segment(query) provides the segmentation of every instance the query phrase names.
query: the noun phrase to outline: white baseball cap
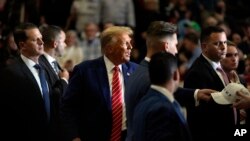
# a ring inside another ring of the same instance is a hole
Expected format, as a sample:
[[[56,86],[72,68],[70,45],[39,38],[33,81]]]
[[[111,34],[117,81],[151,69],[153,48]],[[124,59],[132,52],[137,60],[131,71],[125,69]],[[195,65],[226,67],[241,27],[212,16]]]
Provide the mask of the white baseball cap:
[[[219,104],[231,104],[235,101],[237,97],[236,92],[239,91],[243,92],[243,94],[250,95],[250,93],[246,87],[244,85],[236,83],[230,83],[220,92],[211,93],[211,95],[215,102]]]

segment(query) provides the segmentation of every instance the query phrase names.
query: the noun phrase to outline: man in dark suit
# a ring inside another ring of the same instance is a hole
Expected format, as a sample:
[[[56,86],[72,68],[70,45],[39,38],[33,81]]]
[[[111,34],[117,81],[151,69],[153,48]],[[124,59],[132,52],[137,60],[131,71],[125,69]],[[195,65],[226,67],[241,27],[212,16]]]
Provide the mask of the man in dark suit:
[[[201,36],[201,41],[202,53],[198,59],[193,64],[188,72],[184,81],[184,87],[187,88],[199,89],[206,88],[210,88],[215,90],[220,91],[224,88],[227,82],[226,77],[223,80],[223,73],[220,72],[221,67],[220,63],[221,59],[225,58],[227,50],[227,38],[224,30],[219,27],[208,27],[202,31]],[[207,141],[220,138],[232,137],[234,136],[235,126],[238,122],[237,113],[233,109],[231,105],[220,105],[216,103],[212,98],[208,101],[200,100],[199,106],[188,110],[188,120],[190,127],[192,133],[195,140],[200,141],[200,140]]]
[[[128,128],[127,130],[128,134],[127,136],[127,140],[130,141],[133,133],[132,125],[132,121],[135,107],[140,100],[146,93],[150,86],[150,81],[148,71],[148,64],[152,55],[158,52],[165,51],[170,53],[174,55],[177,53],[177,46],[178,40],[177,42],[176,26],[167,22],[161,21],[152,22],[148,28],[146,41],[147,47],[147,54],[144,60],[140,64],[134,73],[130,77],[128,81],[128,85],[126,85],[126,92],[125,97],[127,117],[127,124]],[[210,93],[215,91],[209,89],[205,89],[199,90],[178,88],[176,92],[175,91],[175,96],[179,103],[184,106],[189,107],[194,107],[198,100],[202,99],[206,100],[210,99]]]
[[[40,56],[39,61],[39,62],[45,69],[48,74],[49,78],[49,81],[52,88],[52,97],[55,106],[56,114],[57,119],[56,119],[54,123],[57,128],[54,128],[53,135],[50,135],[56,138],[55,139],[55,140],[59,140],[60,135],[60,131],[59,116],[60,99],[66,89],[68,83],[69,75],[68,71],[64,69],[64,70],[60,67],[56,60],[56,57],[60,57],[63,53],[66,46],[65,41],[65,34],[63,30],[60,27],[52,25],[47,25],[49,26],[42,27],[40,30],[42,34],[44,43],[44,54]]]
[[[127,83],[127,80],[132,72],[136,69],[136,64],[129,61],[132,47],[131,42],[132,30],[127,27],[114,26],[106,29],[101,34],[101,41],[103,56],[97,59],[85,61],[75,66],[66,91],[62,99],[61,116],[64,129],[65,140],[70,141],[72,140],[77,141],[81,140],[84,141],[112,141],[112,136],[113,134],[112,129],[114,118],[112,112],[113,107],[112,103],[113,89],[112,79],[113,79],[114,66],[118,66],[120,71],[119,73],[119,77],[122,81],[122,100],[116,103],[122,103],[122,117],[119,119],[122,123],[122,127],[116,129],[117,133],[122,134],[122,139],[117,140],[125,140],[126,126],[125,104],[123,99],[124,87]]]
[[[185,118],[183,113],[181,112],[181,108],[178,103],[174,98],[173,94],[177,88],[179,84],[179,73],[177,65],[177,58],[173,55],[169,53],[165,52],[160,52],[153,55],[149,64],[149,75],[151,82],[150,88],[147,93],[139,102],[135,110],[133,121],[133,127],[134,131],[133,140],[136,141],[168,141],[172,140],[181,141],[191,141],[191,135]]]
[[[48,79],[43,79],[39,76],[39,72],[42,68],[38,70],[35,68],[35,64],[39,64],[38,59],[44,52],[42,36],[37,26],[31,23],[24,23],[18,26],[17,26],[14,32],[14,38],[17,45],[20,51],[20,56],[16,60],[16,62],[10,65],[3,70],[0,74],[0,88],[2,92],[0,104],[1,104],[1,121],[0,127],[2,131],[0,136],[1,140],[7,140],[14,141],[18,140],[33,141],[51,141],[50,132],[53,127],[51,127],[54,116],[54,112],[53,101],[49,97],[51,94],[50,88],[48,84]],[[47,104],[51,106],[46,107]],[[45,101],[45,97],[47,98]]]

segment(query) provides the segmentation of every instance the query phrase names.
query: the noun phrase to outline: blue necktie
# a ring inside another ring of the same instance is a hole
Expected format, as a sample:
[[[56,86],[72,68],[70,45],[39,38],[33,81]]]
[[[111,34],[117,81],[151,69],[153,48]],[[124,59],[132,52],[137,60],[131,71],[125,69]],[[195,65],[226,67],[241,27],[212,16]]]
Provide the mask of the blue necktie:
[[[49,92],[45,76],[45,72],[43,68],[38,64],[34,65],[34,67],[38,70],[40,79],[40,81],[42,89],[44,103],[46,111],[48,118],[49,120],[50,118],[50,103]]]
[[[186,124],[186,120],[182,112],[181,111],[181,107],[177,101],[174,101],[173,104],[176,111],[178,115],[184,124],[185,122]]]

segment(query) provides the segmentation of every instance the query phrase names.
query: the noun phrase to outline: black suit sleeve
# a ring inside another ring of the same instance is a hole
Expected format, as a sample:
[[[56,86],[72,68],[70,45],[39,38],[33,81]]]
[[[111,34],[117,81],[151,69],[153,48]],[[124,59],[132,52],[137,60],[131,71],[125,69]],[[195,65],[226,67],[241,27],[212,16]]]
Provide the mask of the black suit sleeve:
[[[195,105],[194,95],[195,89],[181,88],[180,86],[174,94],[175,98],[181,105],[182,106],[188,107],[192,106],[196,106]]]

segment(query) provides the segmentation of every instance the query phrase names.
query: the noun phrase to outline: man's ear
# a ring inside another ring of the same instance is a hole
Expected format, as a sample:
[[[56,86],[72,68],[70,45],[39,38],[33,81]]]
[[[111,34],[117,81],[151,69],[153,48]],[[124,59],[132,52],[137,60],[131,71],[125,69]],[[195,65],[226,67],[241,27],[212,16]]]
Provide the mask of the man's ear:
[[[168,42],[163,42],[164,50],[164,51],[168,52],[169,48],[169,46]]]
[[[25,43],[21,41],[21,42],[18,43],[18,44],[21,50],[22,47],[23,48]]]
[[[178,69],[176,69],[173,74],[173,80],[175,81],[179,81],[180,79],[180,75]]]
[[[205,51],[207,47],[207,44],[203,43],[201,43],[201,49]]]
[[[57,48],[58,44],[58,41],[55,40],[50,43],[53,45],[53,48]]]

